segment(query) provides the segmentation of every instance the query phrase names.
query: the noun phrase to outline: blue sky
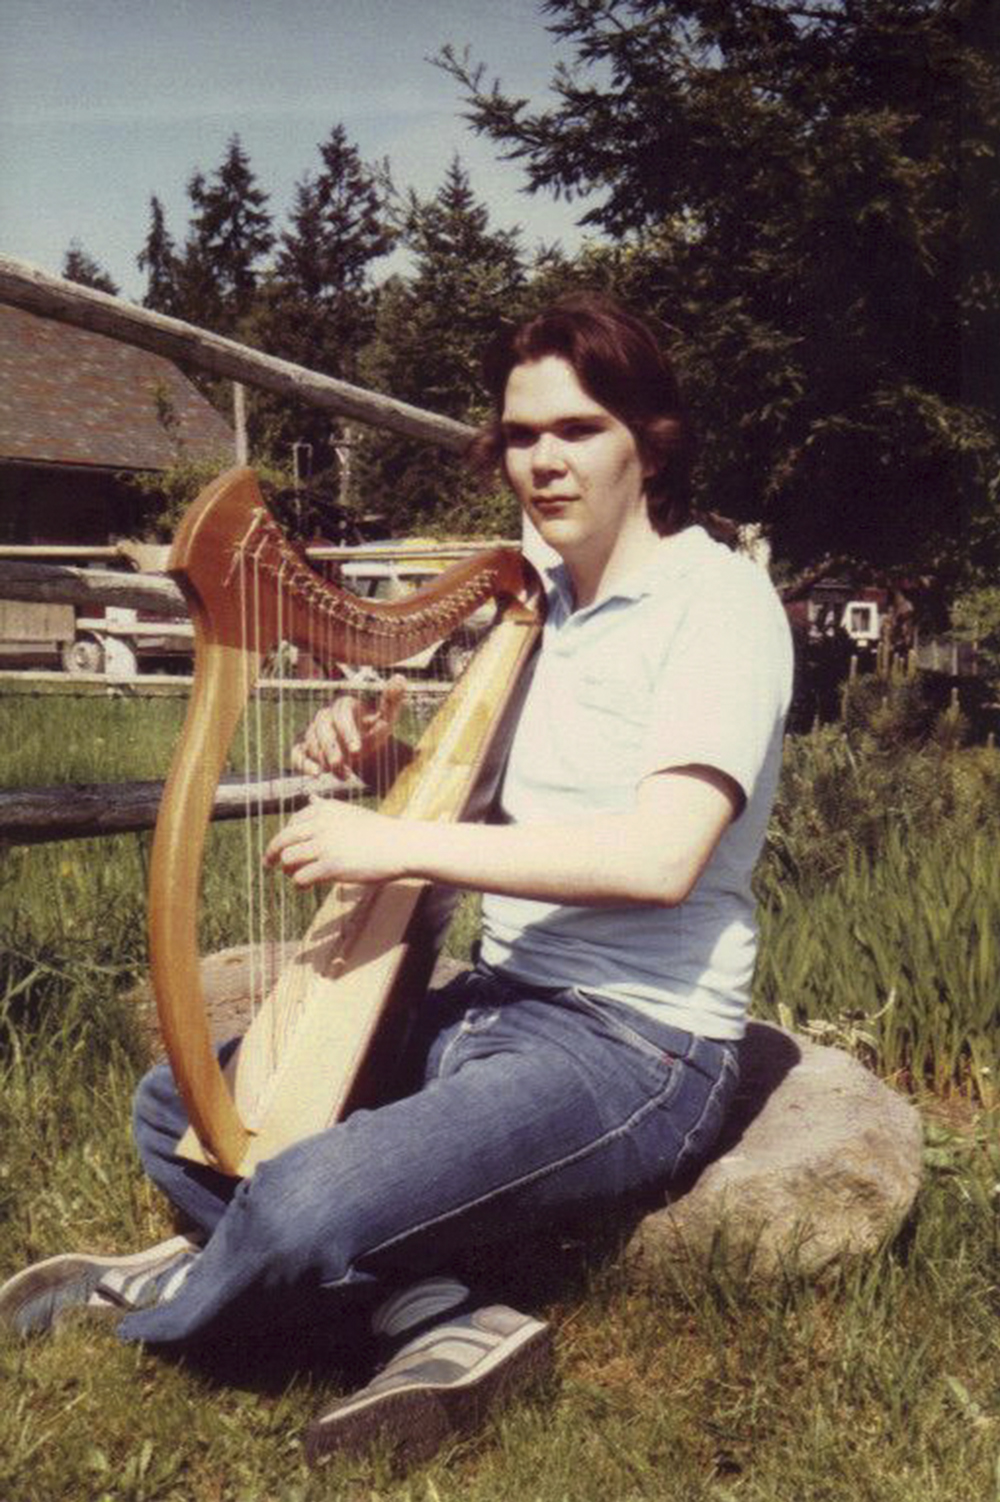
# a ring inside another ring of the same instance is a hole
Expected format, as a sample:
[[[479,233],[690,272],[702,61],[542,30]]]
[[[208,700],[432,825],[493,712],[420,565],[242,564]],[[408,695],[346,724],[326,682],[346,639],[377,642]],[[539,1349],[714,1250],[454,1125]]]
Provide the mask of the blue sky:
[[[484,61],[508,91],[544,104],[555,61],[571,59],[547,33],[539,0],[162,0],[0,0],[0,250],[57,273],[74,237],[108,270],[127,296],[140,297],[143,283],[134,261],[147,232],[149,197],[159,195],[175,240],[184,240],[189,206],[184,186],[195,168],[209,173],[221,162],[229,136],[237,132],[279,221],[291,202],[295,182],[318,165],[317,146],[340,121],[366,161],[388,157],[396,184],[428,196],[439,186],[453,154],[460,154],[496,226],[522,225],[525,248],[559,240],[568,251],[578,247],[580,206],[524,194],[521,168],[499,161],[495,147],[475,136],[461,118],[462,96],[452,80],[428,61],[446,41]]]

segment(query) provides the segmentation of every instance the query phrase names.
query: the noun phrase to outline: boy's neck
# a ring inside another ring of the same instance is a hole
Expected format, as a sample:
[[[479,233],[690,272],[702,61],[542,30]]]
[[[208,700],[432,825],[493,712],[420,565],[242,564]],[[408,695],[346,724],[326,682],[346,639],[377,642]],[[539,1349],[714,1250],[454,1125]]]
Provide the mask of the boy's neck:
[[[578,550],[569,549],[561,554],[572,583],[575,609],[582,609],[594,604],[611,593],[649,558],[653,549],[661,540],[644,509],[641,516],[636,516],[620,529],[610,548],[599,546],[601,539],[591,539]]]

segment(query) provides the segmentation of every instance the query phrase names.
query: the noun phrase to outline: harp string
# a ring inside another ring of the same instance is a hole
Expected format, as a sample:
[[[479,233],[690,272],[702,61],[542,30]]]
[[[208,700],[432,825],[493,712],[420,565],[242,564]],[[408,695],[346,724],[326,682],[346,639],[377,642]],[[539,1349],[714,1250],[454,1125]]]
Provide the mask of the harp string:
[[[256,942],[256,925],[254,907],[255,882],[253,869],[254,825],[250,780],[254,757],[251,733],[252,717],[248,706],[242,721],[242,771],[244,779],[244,898],[246,913],[246,936],[248,963],[248,1000],[252,1015],[259,989],[257,970],[259,957]],[[244,683],[244,701],[249,707],[254,689],[252,681],[254,630],[251,602],[252,592],[248,577],[249,565],[245,544],[240,550],[238,575],[240,592],[241,654]]]
[[[271,721],[265,772],[279,779],[278,824],[284,824],[286,813],[284,783],[286,738],[285,691],[285,674],[290,671],[288,646],[285,637],[286,566],[282,559],[276,583],[276,645],[273,669],[277,681],[271,699]],[[273,983],[270,978],[278,967],[278,958],[286,941],[288,924],[286,887],[284,882],[267,881],[264,874],[263,852],[268,832],[268,821],[260,816],[257,821],[261,833],[259,869],[270,899],[269,909],[271,916],[266,968],[269,974],[268,987]],[[280,1026],[278,1017],[273,1012],[270,1030],[270,1063],[274,1067],[280,1048]]]
[[[257,947],[259,989],[252,999],[255,1011],[262,1003],[267,963],[267,895],[264,889],[261,866],[263,821],[257,816],[251,820],[253,858],[251,868],[254,896],[253,910],[256,917],[256,929],[251,941]],[[263,722],[264,694],[258,691],[252,701],[254,721],[252,739],[254,754],[252,765],[247,769],[254,785],[259,788],[263,770],[262,744],[264,731]],[[253,620],[255,655],[261,662],[259,681],[262,687],[267,668],[261,657],[261,617],[259,555],[255,552],[253,563]]]
[[[289,730],[286,712],[285,681],[286,663],[288,672],[292,671],[291,650],[286,651],[285,630],[285,605],[288,587],[286,564],[283,559],[279,575],[278,600],[278,635],[283,657],[281,674],[282,682],[279,688],[277,746],[282,758],[274,761],[275,770],[280,780],[278,819],[279,827],[283,827],[289,813],[285,793],[285,783],[283,774],[287,765],[286,753],[289,745]],[[284,883],[277,883],[279,913],[279,944],[282,951],[289,938],[287,888]]]

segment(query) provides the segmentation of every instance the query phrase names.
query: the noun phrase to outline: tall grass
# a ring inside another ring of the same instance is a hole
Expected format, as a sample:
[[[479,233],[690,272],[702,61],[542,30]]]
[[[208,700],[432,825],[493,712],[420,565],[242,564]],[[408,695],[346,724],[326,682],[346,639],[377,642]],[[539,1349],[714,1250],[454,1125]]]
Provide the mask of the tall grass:
[[[1000,753],[983,748],[957,751],[931,744],[896,754],[828,729],[789,741],[781,790],[757,882],[763,943],[755,987],[755,1010],[848,1042],[890,1074],[939,1091],[954,1087],[989,1101],[1000,1077]],[[145,833],[11,849],[0,854],[0,934],[10,955],[31,957],[36,949],[101,958],[124,987],[144,968],[145,893],[150,836]],[[174,700],[6,699],[0,707],[13,731],[4,740],[0,769],[7,784],[162,777],[179,728],[183,706]],[[217,825],[210,831],[203,904],[203,948],[210,950],[247,940],[245,886],[258,875],[260,851],[274,820],[259,832],[241,824]],[[466,955],[475,936],[477,903],[462,905],[451,935],[451,952]],[[309,916],[313,899],[306,898],[299,921]]]
[[[891,832],[874,861],[855,851],[848,852],[841,870],[818,889],[784,886],[761,910],[761,951],[754,988],[757,1012],[853,1045],[884,1072],[943,1094],[955,1088],[987,1101],[995,1100],[1000,1072],[1000,844],[993,834],[979,829],[961,844],[951,840],[913,844]]]
[[[1000,753],[983,748],[958,751],[932,743],[899,752],[864,734],[827,729],[789,742],[780,794],[757,884],[763,941],[755,988],[755,1009],[854,1043],[886,1072],[939,1091],[954,1087],[990,1100],[1000,1073]],[[146,833],[10,849],[0,855],[0,932],[9,955],[30,958],[38,950],[100,958],[124,987],[144,967],[145,891],[150,836]],[[14,699],[0,701],[9,728],[0,757],[0,772],[8,784],[162,777],[179,728],[183,706],[174,700]],[[203,947],[207,950],[246,940],[246,884],[259,872],[259,856],[274,820],[261,831],[237,823],[212,827],[203,899]],[[462,906],[452,934],[452,951],[466,955],[475,935],[477,905]],[[274,712],[264,710],[269,735],[275,730]],[[914,717],[907,699],[905,725]]]
[[[758,895],[768,903],[790,887],[808,893],[821,890],[858,858],[876,863],[894,839],[916,848],[925,844],[962,843],[978,831],[1000,840],[1000,751],[989,747],[881,746],[866,734],[852,738],[833,725],[787,741],[781,782],[757,880]]]
[[[179,697],[113,698],[59,694],[31,696],[7,691],[0,694],[0,719],[5,727],[0,748],[0,782],[10,788],[63,783],[113,783],[118,781],[155,779],[164,775],[183,720],[185,701]]]
[[[1000,1072],[1000,751],[957,744],[950,712],[933,717],[909,679],[889,691],[866,681],[854,691],[846,730],[833,726],[788,742],[779,794],[757,879],[761,942],[753,1002],[758,1014],[795,1025],[852,1048],[874,1066],[911,1088],[962,1092],[987,1103],[996,1099]],[[875,718],[860,716],[866,705]]]

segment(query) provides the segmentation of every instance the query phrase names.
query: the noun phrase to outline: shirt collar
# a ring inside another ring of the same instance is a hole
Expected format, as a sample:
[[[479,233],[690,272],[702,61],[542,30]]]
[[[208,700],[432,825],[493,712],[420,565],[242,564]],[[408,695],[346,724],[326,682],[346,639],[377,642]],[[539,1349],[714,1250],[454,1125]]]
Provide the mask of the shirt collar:
[[[703,527],[694,523],[679,532],[659,539],[648,558],[628,575],[612,592],[584,609],[588,611],[601,608],[613,600],[633,601],[650,594],[667,580],[674,580],[689,572],[713,545]],[[561,562],[543,569],[551,589],[562,604],[567,615],[574,611],[572,582],[567,566]]]

